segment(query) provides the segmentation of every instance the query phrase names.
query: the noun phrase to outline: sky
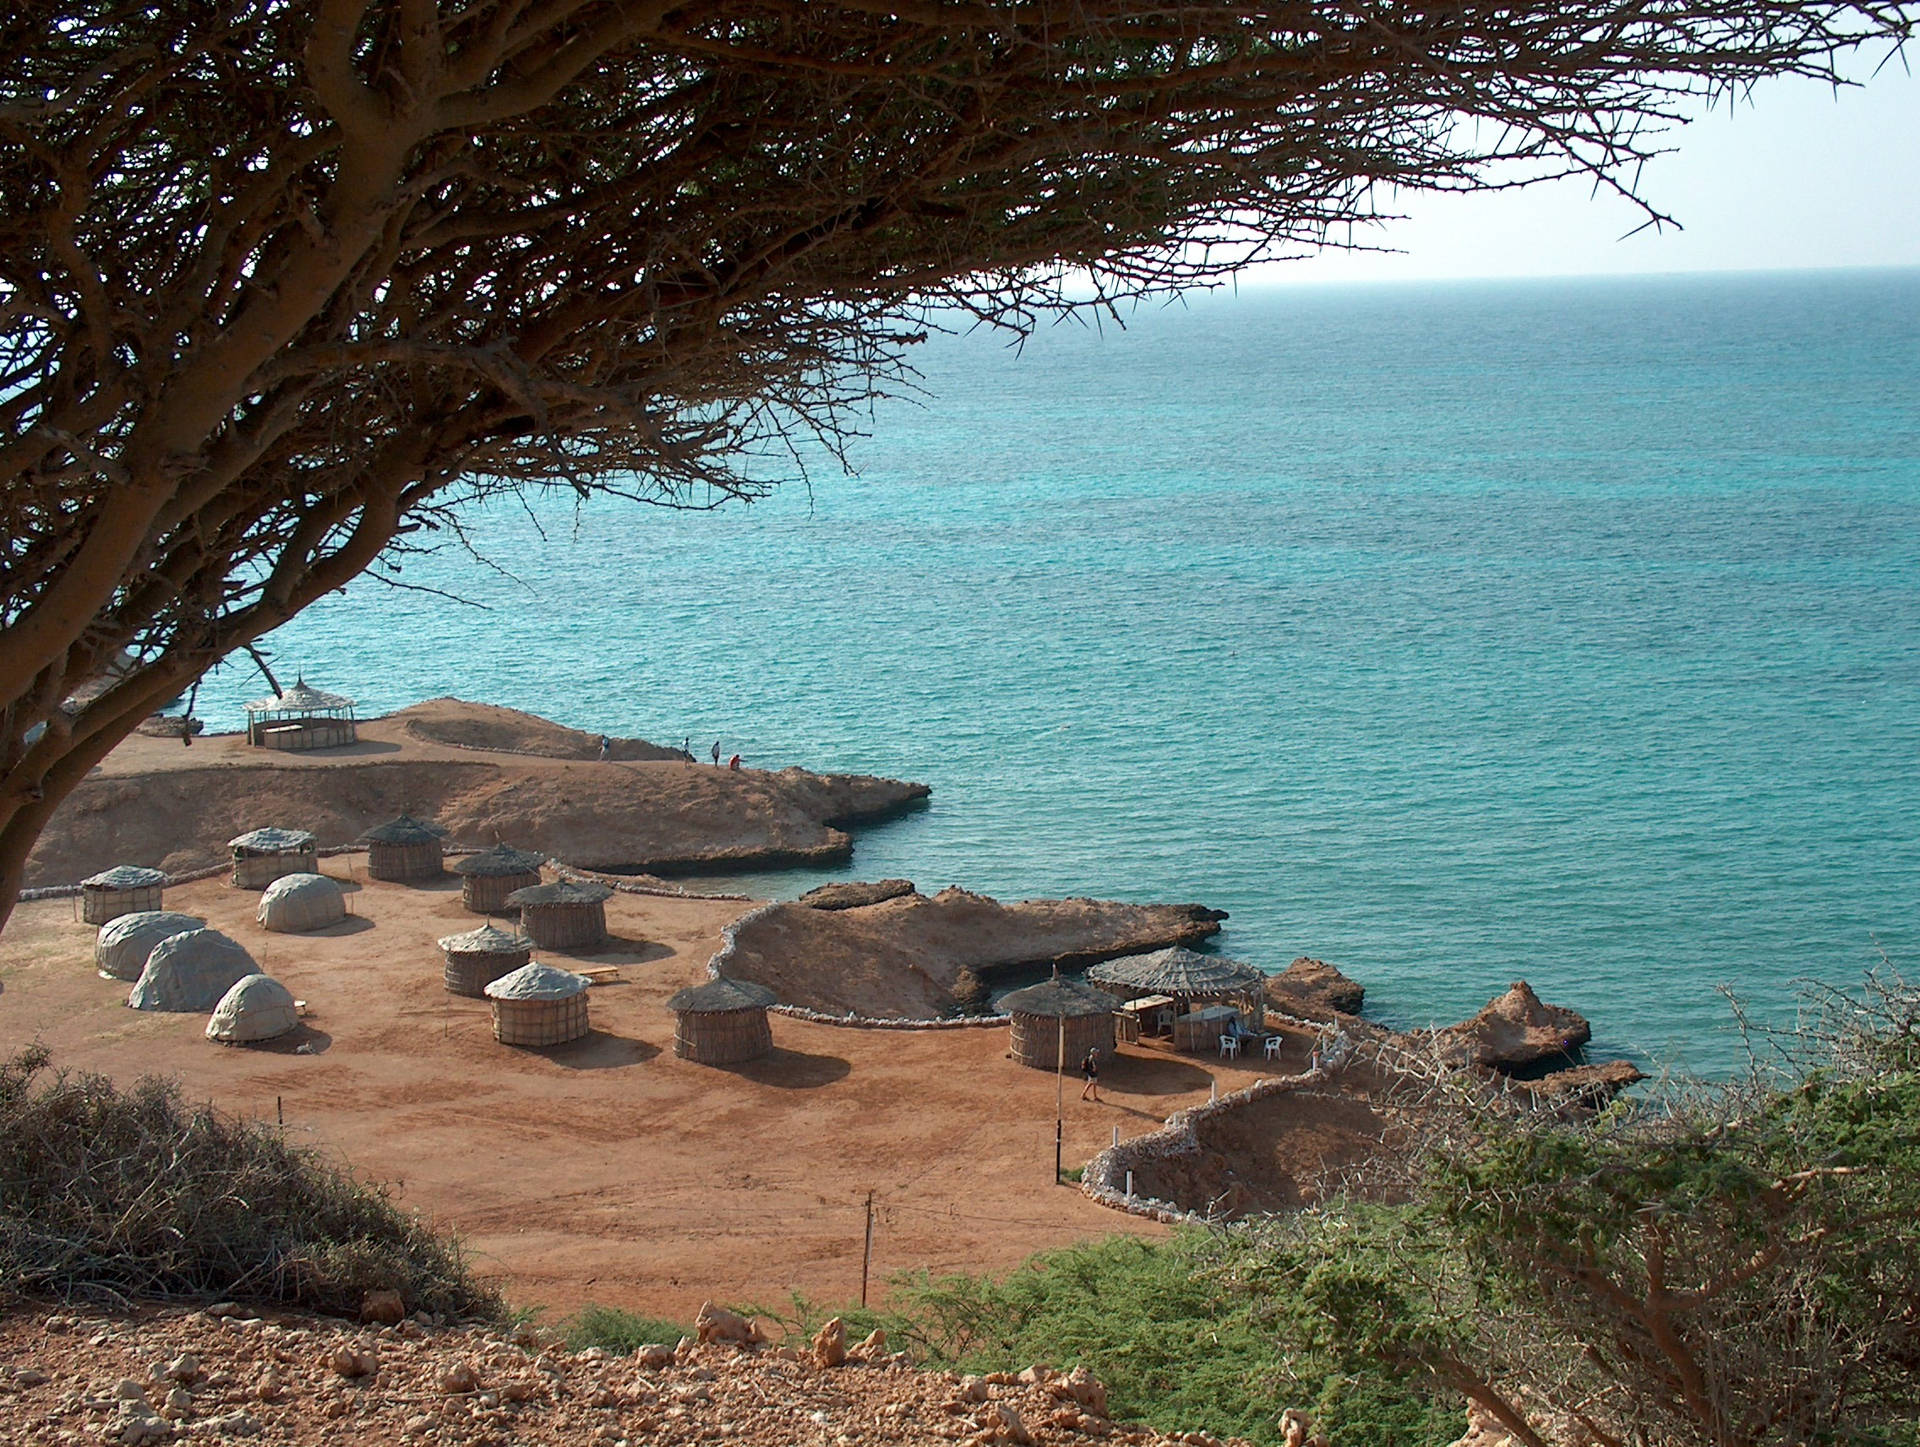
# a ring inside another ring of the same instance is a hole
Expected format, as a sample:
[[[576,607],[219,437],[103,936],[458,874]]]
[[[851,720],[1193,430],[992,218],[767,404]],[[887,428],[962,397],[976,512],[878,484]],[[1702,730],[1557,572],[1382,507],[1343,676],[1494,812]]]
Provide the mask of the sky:
[[[1776,80],[1757,87],[1750,101],[1706,115],[1669,134],[1673,151],[1646,166],[1643,193],[1684,228],[1624,236],[1644,218],[1631,206],[1613,195],[1594,196],[1589,182],[1569,181],[1479,196],[1400,195],[1390,205],[1406,216],[1371,233],[1370,244],[1394,248],[1394,254],[1329,253],[1252,269],[1241,286],[1362,281],[1920,265],[1920,77],[1908,74],[1897,57],[1871,78],[1867,63],[1853,68],[1862,85],[1841,92],[1806,80]]]

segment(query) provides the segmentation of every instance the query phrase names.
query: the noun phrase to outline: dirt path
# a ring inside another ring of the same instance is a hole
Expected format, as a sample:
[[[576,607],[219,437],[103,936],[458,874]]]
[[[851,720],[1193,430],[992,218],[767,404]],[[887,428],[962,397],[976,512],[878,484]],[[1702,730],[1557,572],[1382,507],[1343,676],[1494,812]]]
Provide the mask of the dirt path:
[[[486,1003],[446,995],[435,937],[472,927],[452,881],[423,889],[365,881],[363,855],[325,860],[327,872],[361,882],[350,894],[356,918],[315,936],[268,935],[252,921],[257,896],[212,880],[169,890],[165,905],[209,918],[312,1006],[307,1054],[226,1048],[205,1041],[202,1017],[126,1010],[126,986],[97,978],[91,963],[94,929],[78,924],[67,900],[21,906],[0,938],[0,1051],[45,1039],[60,1065],[101,1071],[123,1082],[151,1072],[178,1076],[190,1095],[265,1121],[283,1111],[287,1130],[393,1186],[399,1199],[453,1225],[517,1302],[564,1310],[590,1300],[685,1317],[706,1297],[782,1303],[793,1290],[833,1303],[858,1299],[867,1192],[875,1193],[874,1283],[903,1270],[1008,1270],[1037,1250],[1118,1231],[1157,1232],[1052,1182],[1055,1078],[1008,1061],[1005,1030],[867,1031],[774,1019],[775,1055],[740,1069],[718,1070],[674,1058],[667,995],[697,980],[742,903],[617,895],[608,908],[615,944],[590,962],[621,964],[622,982],[593,989],[591,1037],[546,1053],[507,1049],[491,1040]],[[1299,1061],[1229,1063],[1126,1050],[1101,1077],[1106,1104],[1080,1103],[1076,1081],[1066,1086],[1065,1162],[1077,1166],[1112,1138],[1146,1132],[1180,1108]]]

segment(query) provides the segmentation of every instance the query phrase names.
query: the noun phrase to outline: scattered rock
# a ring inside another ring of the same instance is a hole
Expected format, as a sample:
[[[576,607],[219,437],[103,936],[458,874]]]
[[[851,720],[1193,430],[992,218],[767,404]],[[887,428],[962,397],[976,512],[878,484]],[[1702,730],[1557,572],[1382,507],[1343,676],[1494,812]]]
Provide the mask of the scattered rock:
[[[52,1380],[48,1374],[38,1370],[28,1368],[15,1370],[11,1377],[11,1383],[15,1388],[25,1389],[43,1385]]]
[[[1021,1415],[1015,1407],[1005,1402],[997,1402],[990,1405],[984,1415],[983,1425],[996,1441],[1015,1444],[1019,1447],[1030,1447],[1034,1440]]]
[[[749,1319],[717,1305],[710,1300],[701,1305],[695,1319],[695,1329],[697,1340],[702,1343],[727,1343],[745,1346],[756,1343],[760,1338],[755,1326]]]
[[[185,1417],[191,1410],[193,1403],[192,1395],[182,1387],[176,1386],[169,1391],[161,1410],[162,1415],[174,1420]]]
[[[443,1367],[438,1374],[436,1384],[442,1393],[448,1395],[464,1395],[478,1390],[480,1383],[479,1372],[467,1361],[455,1361]]]
[[[360,1317],[363,1322],[390,1326],[399,1324],[407,1315],[401,1294],[391,1290],[375,1290],[367,1293],[361,1302]]]
[[[261,1430],[261,1422],[243,1409],[209,1418],[199,1425],[201,1430],[224,1438],[243,1437],[257,1435]]]
[[[1498,996],[1471,1019],[1436,1032],[1435,1043],[1442,1059],[1458,1065],[1480,1065],[1506,1074],[1547,1073],[1562,1064],[1572,1064],[1572,1057],[1592,1036],[1587,1020],[1572,1010],[1544,1004],[1525,981],[1517,981],[1505,994]]]
[[[1085,1412],[1104,1417],[1107,1409],[1107,1391],[1085,1366],[1076,1366],[1063,1376],[1057,1378],[1047,1384],[1050,1392],[1059,1397],[1072,1400]]]
[[[876,1327],[869,1335],[847,1350],[845,1359],[851,1362],[871,1363],[883,1360],[887,1355],[886,1337],[883,1329]]]
[[[375,1374],[379,1366],[374,1352],[343,1343],[333,1348],[324,1358],[324,1366],[342,1378],[355,1379]]]
[[[660,1343],[641,1344],[633,1354],[634,1360],[641,1366],[649,1370],[661,1370],[671,1365],[676,1357],[674,1349]]]
[[[977,1375],[968,1375],[961,1378],[958,1384],[958,1397],[962,1402],[978,1403],[988,1399],[990,1392],[987,1382]]]
[[[183,1353],[164,1364],[163,1370],[164,1378],[181,1383],[191,1383],[200,1372],[198,1359],[193,1353]]]
[[[1364,1001],[1364,988],[1324,961],[1304,956],[1295,959],[1286,970],[1268,979],[1265,988],[1267,1002],[1282,1011],[1312,1018],[1329,1013],[1359,1015]]]
[[[255,1399],[264,1403],[270,1403],[278,1400],[284,1390],[285,1385],[283,1377],[275,1366],[269,1365],[264,1370],[253,1386],[252,1393]]]
[[[822,1369],[842,1366],[847,1360],[846,1328],[843,1319],[836,1317],[827,1321],[813,1338],[812,1347],[815,1361]]]

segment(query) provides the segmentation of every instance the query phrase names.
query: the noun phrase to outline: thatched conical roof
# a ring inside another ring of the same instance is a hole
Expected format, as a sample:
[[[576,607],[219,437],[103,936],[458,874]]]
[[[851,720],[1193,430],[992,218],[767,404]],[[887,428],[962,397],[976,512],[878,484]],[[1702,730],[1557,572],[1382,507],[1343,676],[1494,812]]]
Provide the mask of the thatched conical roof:
[[[584,992],[590,985],[586,978],[536,961],[532,962],[486,985],[483,990],[487,998],[509,1000],[564,1000]]]
[[[316,836],[310,831],[286,829],[275,827],[264,827],[247,832],[228,841],[229,849],[242,849],[263,854],[300,852],[312,848],[316,842]]]
[[[1265,976],[1254,966],[1222,957],[1204,955],[1185,947],[1175,946],[1144,954],[1122,957],[1094,965],[1086,974],[1091,982],[1173,996],[1222,996],[1263,989]]]
[[[722,978],[718,978],[701,985],[689,987],[678,992],[667,1000],[668,1008],[678,1013],[713,1014],[756,1008],[762,1009],[777,1003],[777,996],[772,990],[755,982]]]
[[[267,712],[271,711],[301,713],[348,709],[354,706],[354,699],[308,686],[301,677],[294,685],[276,696],[252,701],[244,705],[247,712]]]
[[[403,814],[388,822],[370,829],[360,836],[360,842],[399,845],[418,845],[429,844],[447,837],[448,831],[438,825]]]
[[[1010,1014],[1022,1014],[1054,1018],[1077,1018],[1111,1013],[1119,1008],[1121,1003],[1117,998],[1076,979],[1056,978],[1008,994],[1001,1000],[1001,1009]]]
[[[530,941],[519,933],[502,929],[490,922],[474,930],[439,938],[437,943],[442,950],[449,953],[477,955],[503,955],[525,953],[530,947]]]
[[[507,896],[506,903],[512,907],[600,903],[612,897],[614,891],[606,885],[588,881],[563,881],[520,888]]]
[[[455,861],[449,868],[457,874],[485,877],[498,877],[537,872],[546,862],[546,855],[515,849],[503,843],[490,849]]]
[[[163,871],[144,867],[120,865],[98,873],[81,881],[83,887],[117,890],[131,890],[165,885],[168,877]]]

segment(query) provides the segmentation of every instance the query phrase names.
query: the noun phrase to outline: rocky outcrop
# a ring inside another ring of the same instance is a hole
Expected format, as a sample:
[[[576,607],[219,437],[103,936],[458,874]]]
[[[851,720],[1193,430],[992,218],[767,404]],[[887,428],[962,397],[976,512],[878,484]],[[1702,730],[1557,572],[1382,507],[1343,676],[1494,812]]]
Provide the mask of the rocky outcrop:
[[[1557,1070],[1535,1079],[1515,1082],[1539,1103],[1564,1116],[1580,1115],[1601,1109],[1629,1087],[1647,1078],[1643,1072],[1627,1060],[1614,1060]]]
[[[1265,992],[1268,1003],[1281,1011],[1307,1018],[1320,1018],[1332,1014],[1359,1015],[1364,1001],[1365,989],[1329,963],[1302,955],[1295,959],[1285,971],[1268,979]]]
[[[801,895],[794,903],[818,910],[833,911],[860,908],[915,893],[914,882],[903,879],[887,879],[875,882],[841,882],[820,886]]]
[[[1083,899],[1023,901],[1012,905],[954,887],[929,898],[914,892],[859,907],[824,911],[798,902],[769,906],[735,923],[728,947],[710,966],[730,978],[751,980],[773,989],[783,1003],[833,1015],[912,1019],[940,1017],[954,1010],[957,988],[970,988],[963,971],[982,982],[1017,969],[1059,963],[1064,969],[1174,944],[1189,944],[1217,932],[1221,912],[1194,905],[1141,905]]]
[[[1576,1053],[1592,1038],[1589,1021],[1571,1009],[1544,1004],[1525,981],[1518,981],[1504,994],[1495,998],[1470,1020],[1436,1032],[1435,1045],[1442,1059],[1458,1065],[1480,1065],[1506,1074],[1525,1077],[1545,1074],[1571,1063]]]

